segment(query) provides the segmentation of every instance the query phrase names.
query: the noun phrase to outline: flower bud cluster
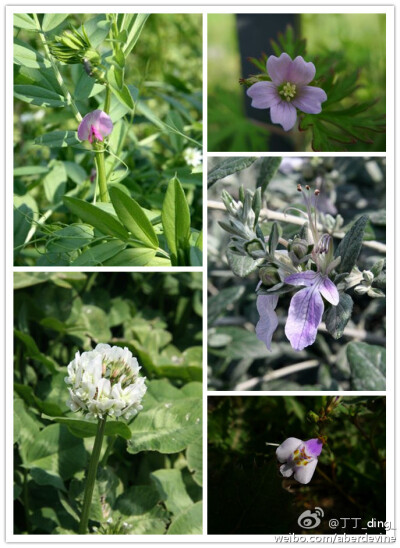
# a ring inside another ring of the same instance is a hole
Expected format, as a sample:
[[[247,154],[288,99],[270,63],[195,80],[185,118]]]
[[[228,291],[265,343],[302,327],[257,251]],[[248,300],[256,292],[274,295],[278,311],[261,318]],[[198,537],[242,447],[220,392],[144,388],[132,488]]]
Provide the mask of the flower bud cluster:
[[[230,244],[230,248],[239,253],[244,255],[248,254],[255,257],[260,254],[262,257],[265,253],[265,242],[264,237],[258,225],[258,219],[261,209],[261,188],[257,189],[254,194],[249,190],[240,189],[240,201],[235,201],[229,193],[224,190],[221,197],[228,212],[228,222],[219,222],[220,226],[226,231],[232,235]]]
[[[68,64],[77,64],[82,63],[85,71],[88,75],[94,78],[100,83],[105,83],[105,71],[101,64],[101,58],[99,53],[92,47],[87,34],[83,26],[81,32],[75,29],[66,30],[61,35],[55,36],[53,40],[48,44],[52,55],[59,61]]]
[[[384,260],[380,260],[369,270],[360,271],[357,266],[354,266],[350,274],[344,279],[347,285],[347,289],[353,287],[355,292],[360,295],[366,294],[372,298],[378,298],[385,297],[385,293],[376,287],[373,287],[372,285],[381,272],[384,265]]]
[[[69,386],[70,399],[66,403],[73,412],[81,410],[90,418],[94,417],[103,418],[107,416],[118,418],[123,417],[128,420],[136,415],[142,408],[141,401],[147,389],[145,385],[145,377],[139,377],[140,367],[137,360],[128,349],[115,346],[111,347],[107,344],[98,344],[93,351],[81,353],[77,352],[74,359],[68,366],[68,376],[64,379]]]

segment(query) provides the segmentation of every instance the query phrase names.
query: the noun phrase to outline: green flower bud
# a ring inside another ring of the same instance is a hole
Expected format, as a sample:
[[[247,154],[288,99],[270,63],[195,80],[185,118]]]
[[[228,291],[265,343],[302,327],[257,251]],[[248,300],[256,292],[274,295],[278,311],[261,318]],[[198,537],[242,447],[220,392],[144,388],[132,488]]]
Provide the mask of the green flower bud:
[[[281,282],[278,272],[277,268],[273,266],[269,265],[271,266],[261,267],[259,270],[259,275],[260,279],[265,286],[267,287],[271,287]]]

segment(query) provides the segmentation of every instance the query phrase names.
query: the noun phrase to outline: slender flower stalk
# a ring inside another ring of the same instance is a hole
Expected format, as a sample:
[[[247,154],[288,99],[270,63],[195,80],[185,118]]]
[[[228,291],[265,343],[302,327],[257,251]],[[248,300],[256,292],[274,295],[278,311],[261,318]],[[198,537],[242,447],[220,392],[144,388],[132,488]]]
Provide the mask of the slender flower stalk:
[[[110,202],[107,187],[107,179],[105,165],[105,161],[104,138],[112,132],[113,124],[107,112],[98,109],[87,114],[83,119],[78,128],[78,137],[81,141],[88,140],[92,145],[95,152],[97,179],[98,186],[100,193],[100,201],[105,202]],[[106,88],[105,108],[109,108],[110,98],[109,87]]]
[[[68,366],[68,376],[64,379],[69,388],[70,397],[66,404],[74,412],[80,410],[89,418],[98,418],[97,429],[92,453],[89,464],[79,529],[80,534],[87,533],[90,510],[105,430],[107,417],[131,419],[142,409],[141,401],[146,391],[145,378],[139,375],[140,367],[136,359],[127,348],[111,347],[107,344],[98,344],[94,350],[82,354],[78,352]],[[112,448],[112,440],[103,457],[104,465]]]
[[[106,176],[105,159],[104,148],[96,143],[93,145],[96,151],[95,154],[96,169],[97,179],[97,183],[99,190],[99,196],[101,202],[110,202],[109,194],[108,192]]]
[[[106,417],[98,420],[97,430],[92,454],[90,460],[86,482],[82,510],[81,518],[79,526],[78,534],[86,534],[88,525],[90,510],[96,477],[105,429],[106,421]]]

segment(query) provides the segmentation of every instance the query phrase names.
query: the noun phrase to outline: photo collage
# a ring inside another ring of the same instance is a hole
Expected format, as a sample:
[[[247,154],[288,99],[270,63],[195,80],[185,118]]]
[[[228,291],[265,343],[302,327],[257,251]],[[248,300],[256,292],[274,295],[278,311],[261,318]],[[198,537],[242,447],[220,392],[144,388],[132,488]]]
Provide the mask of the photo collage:
[[[13,211],[13,236],[6,233],[11,323],[6,395],[13,424],[6,424],[6,537],[9,542],[94,542],[93,535],[106,535],[105,542],[272,543],[394,542],[394,360],[385,358],[394,352],[394,80],[394,6],[329,6],[189,7],[81,6],[47,6],[35,9],[32,5],[7,7],[7,49],[13,65],[7,113],[13,161],[6,208]]]

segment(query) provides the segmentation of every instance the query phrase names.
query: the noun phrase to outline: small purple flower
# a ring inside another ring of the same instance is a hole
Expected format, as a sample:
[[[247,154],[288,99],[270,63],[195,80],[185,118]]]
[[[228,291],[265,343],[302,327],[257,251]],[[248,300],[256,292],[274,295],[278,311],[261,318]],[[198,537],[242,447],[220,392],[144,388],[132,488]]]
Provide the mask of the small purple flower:
[[[254,84],[247,90],[247,94],[252,98],[252,107],[260,109],[270,108],[270,114],[272,122],[281,125],[286,132],[294,127],[297,117],[297,108],[303,112],[317,115],[322,110],[321,103],[327,100],[327,95],[323,89],[307,85],[313,80],[316,70],[313,62],[306,62],[301,56],[297,56],[293,61],[287,53],[282,53],[279,58],[272,55],[267,59],[267,71],[272,81],[261,81]]]
[[[299,291],[292,297],[289,309],[288,317],[285,328],[285,333],[294,349],[299,351],[314,343],[324,310],[323,296],[332,305],[337,306],[339,302],[339,294],[337,289],[333,282],[326,276],[318,272],[308,271],[293,274],[285,278],[285,283],[297,286],[307,286]]]
[[[290,477],[294,472],[294,479],[303,484],[308,484],[311,480],[318,462],[318,458],[321,453],[323,445],[322,441],[317,438],[311,439],[305,442],[294,437],[290,437],[283,442],[276,450],[277,459],[282,465],[279,470],[284,477]]]
[[[113,124],[110,117],[103,110],[95,110],[85,115],[78,127],[78,138],[82,141],[87,140],[91,143],[95,140],[101,141],[110,134],[113,128]]]
[[[272,336],[278,325],[278,318],[275,309],[277,305],[279,296],[277,295],[259,295],[257,298],[257,308],[260,318],[256,326],[256,334],[258,338],[266,344],[267,348],[271,351],[271,344]]]

